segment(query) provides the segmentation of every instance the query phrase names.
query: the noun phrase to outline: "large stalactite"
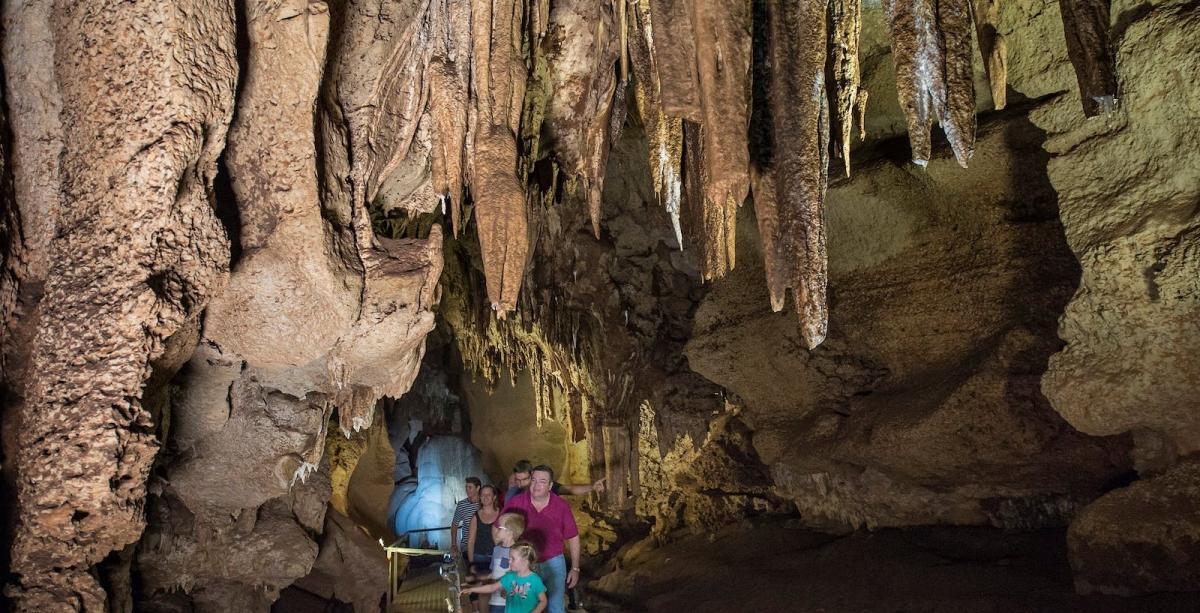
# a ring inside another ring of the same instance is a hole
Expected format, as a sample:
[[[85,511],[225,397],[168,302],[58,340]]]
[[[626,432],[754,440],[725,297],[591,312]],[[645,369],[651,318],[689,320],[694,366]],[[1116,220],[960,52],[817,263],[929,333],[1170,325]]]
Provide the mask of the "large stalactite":
[[[1109,38],[1110,26],[1110,0],[1060,0],[1059,5],[1062,17],[1068,54],[1076,72],[1084,115],[1090,117],[1113,112],[1116,108],[1118,97],[1115,61]]]
[[[934,119],[940,122],[960,166],[966,167],[973,151],[975,135],[974,86],[972,77],[971,16],[969,5],[965,0],[949,0],[942,2],[927,0],[884,0],[884,9],[889,25],[899,98],[906,117],[913,162],[923,166],[929,162],[931,155],[930,127]]]
[[[773,0],[767,3],[766,14],[769,20],[769,57],[771,76],[768,100],[769,112],[762,116],[769,124],[765,136],[770,142],[770,159],[765,161],[767,167],[756,170],[755,204],[762,238],[768,289],[774,311],[783,309],[786,289],[793,289],[795,308],[800,318],[802,338],[811,350],[826,338],[828,316],[826,302],[827,270],[823,205],[826,188],[829,153],[829,108],[825,88],[825,0],[809,0],[795,4]]]
[[[591,0],[569,0],[555,3],[549,14],[549,29],[541,44],[546,50],[550,79],[550,98],[547,105],[545,121],[557,162],[568,176],[581,182],[580,188],[586,195],[594,235],[599,238],[601,195],[610,144],[609,127],[617,81],[615,66],[619,56],[617,16],[609,5]]]

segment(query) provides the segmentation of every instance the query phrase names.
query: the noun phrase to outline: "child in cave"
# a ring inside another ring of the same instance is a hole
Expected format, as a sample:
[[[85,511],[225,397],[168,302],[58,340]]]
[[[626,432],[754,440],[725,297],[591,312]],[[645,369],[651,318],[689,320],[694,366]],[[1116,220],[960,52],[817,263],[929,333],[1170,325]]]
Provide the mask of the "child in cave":
[[[491,531],[495,544],[489,578],[493,580],[502,580],[513,571],[519,571],[519,566],[530,568],[537,554],[528,543],[514,544],[523,533],[525,528],[524,518],[515,512],[500,515],[492,525]],[[463,590],[463,594],[476,594],[491,593],[491,599],[477,601],[477,610],[481,613],[505,613],[509,611],[541,611],[545,609],[546,598],[544,592],[539,599],[533,594],[534,599],[540,600],[541,608],[521,608],[532,601],[524,599],[511,603],[515,608],[508,608],[513,594],[510,588],[504,588],[509,597],[500,591],[504,581],[496,581],[487,584],[473,586]],[[525,564],[515,563],[511,553],[526,546],[528,556]],[[545,589],[538,576],[533,576],[542,587],[543,593]],[[523,582],[525,577],[519,577]]]
[[[512,546],[510,552],[510,563],[511,569],[496,582],[470,587],[463,590],[463,594],[494,594],[503,589],[505,593],[504,613],[541,613],[545,611],[547,604],[546,588],[540,577],[533,570],[533,565],[538,556],[532,545],[523,541]],[[489,606],[489,613],[497,613],[502,610],[495,606]]]

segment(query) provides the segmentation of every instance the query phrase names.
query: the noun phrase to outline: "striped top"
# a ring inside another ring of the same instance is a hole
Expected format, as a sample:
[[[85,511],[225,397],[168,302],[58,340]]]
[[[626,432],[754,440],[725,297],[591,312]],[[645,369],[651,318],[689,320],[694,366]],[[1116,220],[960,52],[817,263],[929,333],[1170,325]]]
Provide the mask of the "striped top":
[[[461,552],[466,552],[468,535],[467,524],[477,512],[480,507],[479,503],[470,501],[469,497],[458,502],[453,515],[452,525],[457,527],[459,531],[459,544]]]

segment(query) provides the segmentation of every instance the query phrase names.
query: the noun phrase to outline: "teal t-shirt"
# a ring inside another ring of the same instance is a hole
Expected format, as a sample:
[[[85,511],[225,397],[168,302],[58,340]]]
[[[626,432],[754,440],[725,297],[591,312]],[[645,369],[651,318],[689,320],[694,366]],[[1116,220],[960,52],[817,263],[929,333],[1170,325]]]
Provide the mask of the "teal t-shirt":
[[[531,572],[527,577],[519,577],[515,572],[511,571],[500,578],[499,582],[506,593],[505,608],[505,613],[529,613],[535,609],[539,601],[538,596],[547,591],[545,585],[537,574]]]

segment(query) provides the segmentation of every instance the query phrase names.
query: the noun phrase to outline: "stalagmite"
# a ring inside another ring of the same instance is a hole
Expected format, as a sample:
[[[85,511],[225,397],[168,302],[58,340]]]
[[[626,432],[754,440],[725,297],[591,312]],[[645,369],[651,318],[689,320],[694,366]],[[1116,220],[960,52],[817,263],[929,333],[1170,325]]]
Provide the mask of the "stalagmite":
[[[780,0],[768,2],[770,18],[770,57],[773,76],[770,94],[772,133],[772,178],[760,181],[762,191],[767,193],[765,205],[768,219],[759,226],[769,236],[774,225],[777,233],[772,240],[764,239],[764,252],[774,242],[773,252],[767,256],[767,273],[773,308],[782,309],[784,288],[791,287],[805,345],[811,349],[820,344],[826,336],[828,315],[826,302],[827,272],[823,210],[828,168],[829,112],[825,89],[825,23],[826,0],[807,0],[797,3]],[[773,218],[769,209],[773,203],[778,218]],[[773,202],[769,192],[774,187]]]
[[[1007,46],[1004,36],[998,32],[1000,0],[974,0],[974,21],[983,64],[988,77],[994,108],[998,110],[1004,109],[1006,105],[1007,75]]]
[[[470,169],[472,193],[476,204],[477,227],[489,299],[499,318],[515,308],[529,254],[530,234],[525,194],[518,176],[516,134],[519,127],[527,76],[521,53],[522,4],[513,0],[473,0],[472,5],[473,74],[472,93],[474,103],[471,122],[474,138]]]
[[[614,65],[619,60],[618,21],[610,5],[592,0],[566,0],[554,3],[550,16],[550,25],[542,45],[546,49],[550,78],[549,98],[545,119],[557,161],[567,175],[580,181],[588,203],[594,235],[599,238],[600,200],[610,141],[609,124],[617,82]]]
[[[846,176],[850,177],[850,147],[852,128],[860,86],[859,51],[859,39],[861,28],[861,0],[830,0],[828,23],[832,26],[829,31],[829,60],[832,82],[828,84],[831,101],[833,125],[837,127],[834,146],[841,156]]]
[[[973,152],[975,132],[974,97],[971,54],[971,17],[966,0],[949,0],[935,4],[930,0],[884,0],[884,10],[889,26],[899,99],[906,118],[914,163],[925,166],[931,155],[930,128],[933,119],[939,120],[960,166],[966,167]]]
[[[1110,0],[1060,0],[1059,4],[1063,22],[1068,53],[1075,70],[1080,90],[1081,102],[1085,116],[1091,117],[1113,112],[1117,106],[1118,94],[1114,58],[1109,39],[1110,25]]]
[[[696,45],[691,7],[692,0],[649,0],[651,20],[654,25],[651,42],[657,68],[656,79],[664,112],[671,116],[697,122],[702,120],[696,69]]]
[[[462,225],[468,111],[469,106],[471,31],[469,4],[452,0],[438,0],[431,5],[433,55],[429,68],[429,112],[432,122],[432,144],[431,171],[434,191],[449,201],[449,213],[455,237],[461,231]]]

